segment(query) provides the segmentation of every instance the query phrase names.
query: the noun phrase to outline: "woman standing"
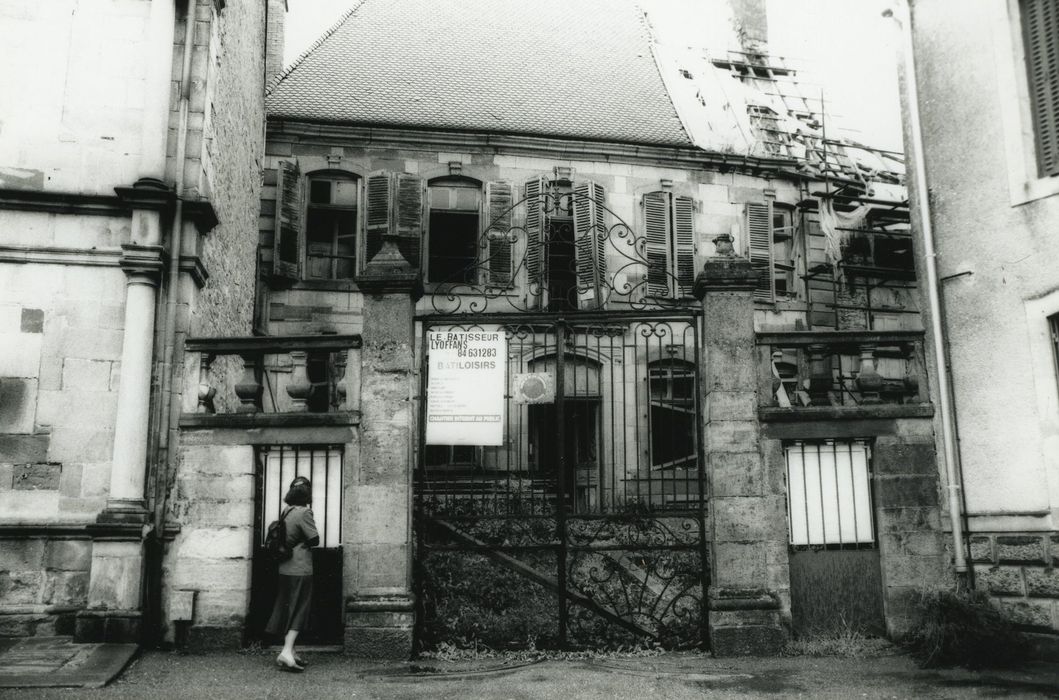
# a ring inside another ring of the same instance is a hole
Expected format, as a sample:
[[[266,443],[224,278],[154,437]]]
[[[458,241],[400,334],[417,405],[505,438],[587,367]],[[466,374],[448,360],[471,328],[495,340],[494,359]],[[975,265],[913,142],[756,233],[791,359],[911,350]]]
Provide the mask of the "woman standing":
[[[293,552],[291,558],[279,564],[276,602],[266,630],[270,634],[284,637],[284,645],[276,660],[277,666],[284,671],[302,672],[306,664],[294,653],[294,645],[299,633],[307,628],[309,618],[313,581],[313,569],[311,548],[319,544],[319,536],[311,509],[311,483],[305,477],[297,477],[292,482],[284,500],[288,505],[282,516],[286,527],[288,548]]]

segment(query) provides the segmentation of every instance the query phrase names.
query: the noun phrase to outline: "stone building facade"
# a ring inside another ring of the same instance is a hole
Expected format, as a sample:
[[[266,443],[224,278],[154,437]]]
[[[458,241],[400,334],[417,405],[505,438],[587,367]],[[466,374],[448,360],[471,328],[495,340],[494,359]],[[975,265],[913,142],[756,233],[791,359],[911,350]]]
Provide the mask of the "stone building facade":
[[[1059,534],[1059,364],[1059,275],[1053,262],[1059,250],[1053,231],[1059,215],[1059,180],[1055,165],[1056,23],[1059,9],[1054,2],[991,0],[969,12],[949,1],[912,1],[909,28],[919,93],[906,93],[906,111],[917,104],[920,120],[905,123],[908,141],[920,134],[928,201],[919,203],[933,230],[945,335],[944,350],[950,369],[962,497],[962,518],[969,542],[967,557],[975,588],[989,591],[1017,620],[1038,631],[1053,634],[1059,629]]]
[[[0,634],[75,634],[82,640],[140,639],[143,618],[160,604],[148,581],[157,580],[164,511],[171,432],[161,427],[176,420],[176,412],[163,410],[164,396],[179,404],[183,381],[172,381],[172,368],[182,366],[183,338],[189,333],[250,332],[256,271],[254,255],[263,137],[265,7],[258,3],[152,1],[148,2],[51,3],[13,2],[0,9],[5,64],[22,68],[4,73],[4,94],[20,96],[1,107],[4,137],[0,152],[0,470]]]
[[[733,3],[745,43],[736,52],[690,57],[654,43],[642,15],[630,3],[529,6],[517,2],[393,6],[371,0],[355,6],[271,86],[260,215],[257,338],[190,337],[185,343],[185,392],[170,518],[179,531],[165,551],[168,634],[203,644],[236,642],[256,632],[267,575],[255,554],[284,486],[295,473],[313,476],[315,510],[332,528],[318,556],[320,640],[359,655],[407,656],[430,613],[424,599],[429,503],[467,503],[500,487],[531,500],[550,488],[547,456],[581,465],[569,478],[570,515],[614,516],[618,489],[637,496],[623,504],[663,513],[694,510],[707,577],[693,593],[709,642],[718,653],[774,652],[788,636],[836,624],[835,609],[884,634],[905,629],[912,592],[951,580],[942,538],[933,422],[900,162],[864,164],[879,154],[851,143],[825,142],[808,118],[794,134],[776,125],[799,111],[768,93],[794,100],[793,72],[768,56],[761,3]],[[424,436],[430,329],[494,328],[508,334],[510,370],[564,378],[570,415],[562,433],[600,447],[560,454],[549,446],[547,409],[515,405],[511,383],[503,446],[430,445]],[[667,313],[693,320],[684,339],[654,350],[638,348],[633,323],[653,323]],[[577,574],[533,571],[498,547],[493,560],[546,588]],[[613,622],[622,613],[560,588],[551,607],[591,611]],[[695,407],[686,432],[659,441],[634,418],[676,425],[685,406]],[[718,80],[737,82],[749,102],[719,111]],[[526,70],[538,54],[578,69],[561,82],[546,68]],[[518,318],[533,319],[535,346],[516,354]],[[599,28],[577,41],[540,25],[559,16],[562,26]],[[449,36],[448,63],[430,59],[430,36]],[[470,530],[450,527],[451,546],[482,547]],[[674,394],[682,376],[696,388],[682,399]],[[666,493],[678,472],[688,489]],[[727,112],[733,123],[697,122]],[[838,497],[837,510],[810,488]]]

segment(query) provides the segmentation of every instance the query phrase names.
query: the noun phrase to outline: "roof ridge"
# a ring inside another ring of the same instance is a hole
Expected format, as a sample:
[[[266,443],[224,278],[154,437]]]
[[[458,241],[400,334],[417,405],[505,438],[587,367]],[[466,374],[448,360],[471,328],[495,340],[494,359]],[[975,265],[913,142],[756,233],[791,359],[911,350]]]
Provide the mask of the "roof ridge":
[[[675,103],[655,48],[656,41],[652,26],[647,12],[638,1],[632,5],[638,13],[641,30],[644,34],[648,50],[650,51],[653,63],[666,98],[677,120],[681,130],[687,142],[696,148],[700,148],[692,137],[684,117]]]
[[[362,7],[367,0],[360,0],[340,16],[338,20],[322,33],[318,39],[298,56],[290,65],[270,80],[265,92],[265,97],[269,96],[277,85],[291,73],[314,51],[318,48],[329,38],[358,10]]]

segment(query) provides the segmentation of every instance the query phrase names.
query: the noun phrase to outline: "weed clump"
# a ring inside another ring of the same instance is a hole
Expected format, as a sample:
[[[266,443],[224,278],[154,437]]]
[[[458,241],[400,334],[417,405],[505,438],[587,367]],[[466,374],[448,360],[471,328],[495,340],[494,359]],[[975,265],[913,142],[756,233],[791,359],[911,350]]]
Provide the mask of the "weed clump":
[[[1020,661],[1027,647],[1027,641],[1017,628],[991,600],[985,591],[954,592],[950,591],[935,591],[921,595],[918,604],[918,618],[910,631],[901,641],[922,668],[961,666],[971,669],[1010,666]]]

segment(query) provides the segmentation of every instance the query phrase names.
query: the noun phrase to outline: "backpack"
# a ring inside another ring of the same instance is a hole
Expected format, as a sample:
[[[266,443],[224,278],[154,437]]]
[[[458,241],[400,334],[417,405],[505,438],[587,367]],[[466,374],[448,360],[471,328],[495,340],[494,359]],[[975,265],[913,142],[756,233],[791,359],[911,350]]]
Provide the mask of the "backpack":
[[[292,557],[292,550],[287,544],[287,529],[284,520],[291,509],[287,508],[281,515],[279,519],[269,524],[266,533],[264,545],[264,552],[269,559],[278,564],[288,560]]]

